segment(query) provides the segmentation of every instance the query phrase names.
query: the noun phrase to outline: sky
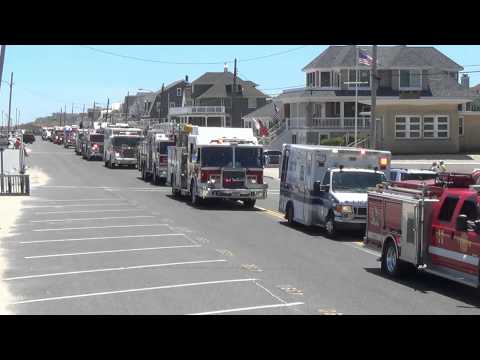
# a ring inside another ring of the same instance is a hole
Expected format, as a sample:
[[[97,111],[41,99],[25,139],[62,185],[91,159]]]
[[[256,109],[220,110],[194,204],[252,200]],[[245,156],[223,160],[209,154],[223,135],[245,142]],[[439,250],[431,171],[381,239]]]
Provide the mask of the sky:
[[[15,110],[19,110],[20,123],[30,122],[41,116],[48,116],[66,106],[67,112],[71,112],[73,103],[75,112],[80,112],[85,107],[92,107],[94,101],[106,107],[107,97],[111,102],[121,102],[128,92],[135,94],[139,89],[158,90],[162,86],[183,78],[188,74],[190,82],[208,71],[223,71],[224,62],[229,62],[229,70],[233,71],[233,59],[237,58],[238,75],[244,80],[251,80],[258,84],[259,89],[270,95],[278,94],[282,88],[303,86],[305,77],[301,69],[329,46],[317,45],[300,46],[294,45],[156,45],[140,46],[128,45],[105,46],[99,45],[89,46],[73,45],[69,46],[33,45],[7,45],[0,94],[0,110],[5,112],[0,122],[6,121],[8,109],[10,72],[14,73],[11,113],[12,121],[15,120]],[[480,71],[480,46],[460,45],[434,46],[468,71]],[[480,73],[469,73],[471,86],[480,83]],[[114,56],[100,51],[116,53],[127,57]],[[154,61],[141,61],[132,58],[148,59]]]

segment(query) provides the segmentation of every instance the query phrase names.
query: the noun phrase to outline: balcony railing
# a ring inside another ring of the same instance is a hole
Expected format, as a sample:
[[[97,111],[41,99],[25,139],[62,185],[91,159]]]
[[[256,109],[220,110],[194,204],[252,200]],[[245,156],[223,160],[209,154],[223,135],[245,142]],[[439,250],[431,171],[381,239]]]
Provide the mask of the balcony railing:
[[[302,117],[300,118],[291,118],[287,119],[287,125],[289,129],[341,129],[350,130],[355,128],[355,118],[349,117],[342,117],[344,118],[336,117],[312,118],[311,124],[307,124],[306,118]],[[370,117],[359,116],[357,119],[357,129],[370,129]]]
[[[225,107],[223,106],[189,106],[185,107],[173,107],[169,108],[169,115],[176,115],[197,114],[217,114],[225,113]]]

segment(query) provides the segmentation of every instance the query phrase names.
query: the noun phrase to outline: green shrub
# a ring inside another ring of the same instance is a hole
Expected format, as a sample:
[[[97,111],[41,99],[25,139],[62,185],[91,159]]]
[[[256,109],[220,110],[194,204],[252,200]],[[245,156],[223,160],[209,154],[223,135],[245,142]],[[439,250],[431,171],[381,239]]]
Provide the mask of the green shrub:
[[[342,137],[337,137],[333,138],[325,139],[321,141],[321,145],[334,146],[344,146],[345,144],[345,139]]]

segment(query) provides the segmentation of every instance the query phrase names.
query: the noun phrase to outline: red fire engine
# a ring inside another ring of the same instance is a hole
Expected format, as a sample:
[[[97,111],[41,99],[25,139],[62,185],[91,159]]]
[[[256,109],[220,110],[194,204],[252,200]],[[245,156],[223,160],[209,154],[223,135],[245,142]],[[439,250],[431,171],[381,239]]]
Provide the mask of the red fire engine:
[[[445,173],[439,175],[434,185],[419,185],[415,188],[397,183],[392,186],[384,185],[368,193],[368,214],[366,232],[364,243],[366,247],[380,251],[381,270],[390,276],[399,276],[408,266],[474,287],[480,287],[479,274],[480,240],[480,186],[474,185],[476,179],[470,174]]]

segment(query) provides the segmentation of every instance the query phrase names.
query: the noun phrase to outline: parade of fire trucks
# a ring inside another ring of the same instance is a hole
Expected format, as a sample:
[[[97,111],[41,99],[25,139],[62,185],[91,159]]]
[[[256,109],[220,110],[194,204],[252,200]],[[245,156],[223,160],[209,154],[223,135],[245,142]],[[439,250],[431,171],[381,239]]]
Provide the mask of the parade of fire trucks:
[[[444,172],[444,168],[412,169],[399,168],[391,169],[391,152],[352,147],[284,144],[281,152],[265,149],[258,141],[251,128],[203,127],[184,123],[160,123],[143,129],[125,124],[96,123],[89,129],[72,126],[43,128],[42,140],[74,148],[75,153],[87,160],[99,159],[109,168],[126,166],[139,169],[141,179],[154,185],[170,186],[173,198],[186,197],[195,207],[208,206],[210,199],[239,201],[247,208],[254,208],[258,199],[267,199],[268,186],[264,181],[264,168],[277,166],[279,170],[280,192],[278,211],[283,214],[288,224],[322,228],[328,237],[335,239],[344,230],[354,230],[363,241],[364,247],[378,254],[379,268],[389,277],[398,277],[412,269],[425,272],[476,288],[480,288],[480,168],[466,174]],[[269,153],[275,154],[278,160],[265,163]]]

